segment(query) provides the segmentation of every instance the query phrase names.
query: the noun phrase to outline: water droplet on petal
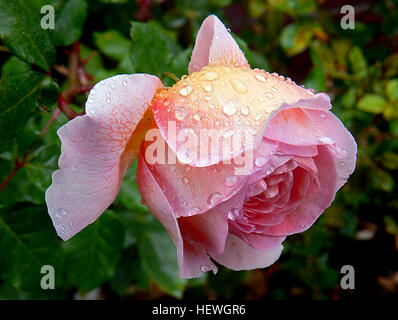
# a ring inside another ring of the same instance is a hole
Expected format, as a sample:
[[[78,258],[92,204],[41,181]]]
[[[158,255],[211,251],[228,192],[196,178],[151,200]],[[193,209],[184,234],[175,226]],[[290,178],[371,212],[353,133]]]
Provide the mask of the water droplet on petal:
[[[175,110],[175,115],[176,119],[181,121],[184,120],[187,115],[187,112],[185,108],[183,107],[179,108]]]
[[[247,92],[247,86],[241,80],[235,79],[230,81],[232,82],[231,83],[236,92],[240,93],[244,93]]]
[[[191,168],[188,164],[186,167],[185,165],[184,171],[187,173],[191,171]]]
[[[189,85],[184,87],[180,90],[180,94],[183,96],[187,96],[192,92],[193,88],[191,85]]]
[[[266,159],[262,157],[258,157],[257,159],[256,157],[255,164],[257,167],[261,167],[266,163]]]
[[[202,265],[200,268],[201,272],[207,272],[213,269],[213,265]]]
[[[334,140],[327,136],[323,136],[319,138],[318,141],[325,144],[333,144],[334,142]]]
[[[236,103],[233,101],[227,101],[223,106],[223,111],[226,115],[230,116],[235,114],[236,110]]]
[[[202,75],[200,79],[203,80],[211,81],[217,79],[218,77],[217,73],[215,72],[206,72],[206,73]]]
[[[228,219],[233,220],[234,220],[239,217],[240,210],[238,208],[234,208],[230,210],[227,215]]]
[[[195,120],[199,122],[202,118],[202,114],[200,112],[196,112],[198,113],[195,113],[193,117],[194,119]]]
[[[123,80],[122,83],[123,86],[126,87],[127,87],[127,81]]]
[[[267,169],[266,172],[267,175],[269,175],[273,172],[272,171],[271,169]]]
[[[267,80],[265,76],[261,74],[255,74],[255,79],[261,82],[266,82]]]
[[[240,112],[244,115],[248,115],[250,113],[250,109],[246,106],[243,106],[240,111],[242,111]]]
[[[189,183],[189,178],[185,176],[182,178],[182,181],[185,186],[186,185]]]
[[[217,192],[216,192],[212,194],[208,197],[207,202],[207,204],[210,206],[214,206],[221,197],[222,196],[221,193]]]
[[[58,208],[60,209],[57,209],[55,213],[57,218],[61,218],[65,216],[66,212],[65,211],[63,208]]]
[[[234,186],[237,182],[238,178],[235,176],[228,176],[225,180],[226,185],[229,187],[230,187]]]
[[[213,91],[213,86],[210,84],[205,84],[203,87],[203,88],[206,92],[210,92]]]
[[[201,211],[199,210],[201,209],[194,207],[190,209],[187,214],[188,216],[192,216],[197,214]]]

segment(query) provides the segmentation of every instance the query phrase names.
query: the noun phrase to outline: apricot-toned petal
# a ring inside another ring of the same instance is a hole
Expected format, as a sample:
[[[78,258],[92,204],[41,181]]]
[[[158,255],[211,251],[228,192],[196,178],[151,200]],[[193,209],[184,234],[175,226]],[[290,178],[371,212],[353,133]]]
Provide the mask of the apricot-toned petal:
[[[58,130],[62,145],[61,149],[62,153],[59,159],[59,169],[52,175],[52,183],[46,193],[46,200],[49,213],[58,234],[62,239],[67,240],[98,218],[114,200],[120,188],[121,182],[126,170],[134,159],[145,133],[145,129],[152,120],[148,121],[144,115],[157,88],[162,87],[160,80],[153,76],[142,74],[120,75],[101,81],[91,90],[86,105],[86,115],[77,117],[69,122]],[[149,109],[148,114],[149,119],[151,114]]]
[[[267,267],[273,264],[279,257],[284,247],[281,245],[271,251],[266,251],[255,249],[250,246],[236,236],[230,233],[227,238],[225,250],[222,254],[218,254],[212,253],[211,255],[214,260],[223,265],[235,271],[248,270]]]
[[[180,278],[192,278],[199,277],[205,271],[210,271],[217,272],[217,267],[211,261],[208,255],[199,247],[184,239],[177,220],[174,215],[171,207],[161,188],[148,168],[143,157],[142,153],[140,153],[137,169],[137,181],[138,187],[147,207],[164,226],[170,235],[177,249],[177,254],[179,269],[179,274]],[[205,240],[214,243],[208,236]]]
[[[239,67],[248,67],[247,61],[243,53],[236,42],[220,20],[216,16],[212,15],[204,20],[197,36],[190,63],[188,69],[190,73],[198,71],[203,67],[209,65],[227,65]]]
[[[155,95],[152,105],[155,120],[170,147],[174,150],[181,162],[188,163],[197,167],[207,166],[237,157],[243,152],[257,149],[262,140],[265,125],[268,118],[284,103],[292,104],[301,99],[310,99],[314,94],[277,75],[266,73],[261,70],[218,66],[204,68],[177,82],[173,87],[161,90]]]

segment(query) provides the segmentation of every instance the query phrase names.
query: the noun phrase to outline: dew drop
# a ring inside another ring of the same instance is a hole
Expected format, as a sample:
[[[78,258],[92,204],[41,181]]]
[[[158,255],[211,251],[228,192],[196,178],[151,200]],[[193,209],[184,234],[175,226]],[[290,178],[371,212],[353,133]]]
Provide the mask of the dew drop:
[[[193,117],[194,119],[195,120],[199,122],[199,120],[200,122],[202,118],[202,114],[198,112],[196,113],[195,113]]]
[[[191,171],[191,168],[188,164],[186,167],[185,165],[184,171],[187,173]]]
[[[207,272],[213,269],[213,265],[202,265],[200,268],[201,272]]]
[[[230,210],[227,215],[228,219],[233,220],[234,220],[239,217],[240,210],[238,208],[234,208]]]
[[[126,87],[127,87],[127,81],[123,80],[122,83],[123,86]]]
[[[189,183],[189,178],[185,176],[182,178],[182,181],[185,186],[186,185]]]
[[[199,210],[201,209],[194,207],[190,209],[187,214],[188,216],[192,216],[197,214],[201,211]]]
[[[207,202],[207,204],[210,206],[214,206],[221,197],[222,196],[221,193],[217,192],[216,192],[212,194],[208,197]]]
[[[210,84],[205,84],[203,87],[203,88],[206,92],[210,92],[213,91],[213,86]]]
[[[266,162],[266,159],[262,157],[258,157],[257,159],[256,157],[255,164],[258,168],[259,167],[263,166]]]
[[[327,136],[323,136],[318,139],[319,141],[319,142],[327,144],[333,144],[334,140]]]
[[[55,212],[57,218],[61,218],[64,217],[66,212],[65,211],[63,208],[60,208],[56,210],[56,214]]]
[[[176,109],[175,112],[175,117],[176,119],[181,121],[184,120],[187,115],[187,112],[185,108],[183,107]]]
[[[215,72],[206,72],[206,73],[202,75],[200,79],[203,80],[211,81],[216,79],[218,78],[218,74]]]
[[[191,85],[189,85],[184,87],[180,90],[180,94],[183,96],[187,96],[192,92],[193,88]]]
[[[234,186],[237,182],[238,178],[235,176],[228,176],[225,180],[225,184],[229,187],[230,187]]]
[[[247,86],[241,80],[235,79],[233,80],[231,80],[232,87],[234,88],[236,92],[240,93],[244,93],[247,92]]]
[[[255,74],[255,79],[261,82],[266,82],[267,80],[265,76],[261,74]]]
[[[271,169],[267,169],[266,172],[267,175],[269,175],[273,172],[272,171]]]
[[[227,101],[223,106],[223,111],[226,115],[230,116],[235,114],[236,110],[236,103],[233,101]]]
[[[240,112],[244,115],[248,115],[250,113],[250,109],[246,106],[243,106],[240,111],[242,111]]]

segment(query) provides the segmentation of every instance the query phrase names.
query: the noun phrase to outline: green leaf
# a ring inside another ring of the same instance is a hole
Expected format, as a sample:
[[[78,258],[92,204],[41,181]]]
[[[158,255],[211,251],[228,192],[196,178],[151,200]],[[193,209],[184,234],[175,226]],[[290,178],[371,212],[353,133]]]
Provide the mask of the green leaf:
[[[161,77],[163,73],[169,70],[171,63],[171,54],[169,50],[169,41],[166,36],[162,33],[160,29],[148,23],[132,22],[131,25],[131,37],[133,41],[130,57],[134,66],[136,67],[138,72],[153,74]]]
[[[85,293],[99,286],[114,276],[116,267],[118,263],[123,247],[125,230],[123,225],[115,215],[107,210],[99,219],[72,238],[65,243],[67,271],[67,276],[72,284],[76,285],[81,291]]]
[[[87,4],[85,0],[70,0],[66,2],[62,2],[62,6],[58,11],[57,9],[55,15],[56,19],[55,24],[55,29],[52,31],[53,41],[56,46],[67,46],[72,44],[77,41],[80,37],[82,33],[83,26],[87,16]]]
[[[269,4],[274,8],[279,11],[287,13],[293,16],[300,15],[308,15],[314,12],[317,8],[317,4],[315,0],[269,0]]]
[[[9,0],[0,2],[0,37],[8,48],[18,57],[28,62],[36,65],[48,72],[55,62],[55,58],[56,52],[48,31],[41,28],[40,23],[41,15],[34,12],[21,0]]]
[[[354,106],[356,97],[356,88],[354,87],[350,87],[342,97],[342,102],[343,106],[347,108],[351,108]]]
[[[23,128],[28,119],[35,113],[38,108],[38,104],[37,99],[40,93],[40,88],[45,76],[44,74],[31,71],[25,73],[17,74],[3,77],[0,81],[0,152],[4,151],[9,144],[11,139],[17,135]]]
[[[17,288],[28,289],[40,289],[40,280],[43,275],[40,272],[43,265],[52,265],[55,270],[55,286],[62,284],[63,258],[64,258],[63,251],[45,207],[21,203],[14,207],[0,208],[0,277]]]
[[[301,27],[296,24],[290,24],[284,28],[281,35],[280,41],[281,47],[285,50],[288,55],[295,55],[302,52],[307,48],[310,43],[312,36],[312,31],[308,28]]]
[[[357,77],[361,79],[365,77],[367,73],[367,70],[368,66],[365,58],[362,51],[359,47],[353,47],[350,51],[348,55],[348,58],[351,65],[351,67],[354,73]]]
[[[156,282],[162,290],[178,298],[182,298],[183,291],[187,282],[185,279],[180,279],[178,275],[178,268],[176,250],[175,246],[167,232],[163,229],[149,229],[143,233],[141,241],[139,245],[139,255],[144,268],[152,280]]]
[[[311,88],[315,90],[316,91],[322,91],[326,90],[326,81],[324,72],[322,68],[320,67],[314,67],[308,75],[305,80],[304,83],[307,88]]]
[[[386,91],[388,98],[392,101],[397,101],[398,99],[398,79],[393,79],[388,81],[386,87]]]
[[[49,77],[47,77],[43,82],[41,89],[40,95],[38,101],[39,105],[43,107],[47,108],[47,110],[51,110],[52,108],[57,102],[59,90],[59,87],[57,83],[53,78]]]
[[[94,32],[94,40],[95,44],[99,49],[103,53],[109,57],[117,61],[121,61],[125,56],[129,54],[129,50],[131,42],[123,36],[116,30],[110,30],[103,32]]]
[[[8,75],[22,73],[29,71],[32,67],[27,63],[20,59],[15,56],[11,56],[3,65],[1,69],[1,73],[4,77],[4,75]]]
[[[381,113],[386,105],[386,100],[382,97],[375,94],[366,94],[358,103],[358,108],[361,110],[368,112],[377,114]]]

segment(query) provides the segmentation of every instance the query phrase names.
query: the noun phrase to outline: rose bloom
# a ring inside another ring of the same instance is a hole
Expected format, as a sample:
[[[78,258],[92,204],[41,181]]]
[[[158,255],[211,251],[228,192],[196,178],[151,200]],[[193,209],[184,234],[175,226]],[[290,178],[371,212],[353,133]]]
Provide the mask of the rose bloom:
[[[52,178],[52,184],[46,192],[48,210],[58,234],[65,241],[94,221],[104,212],[117,196],[124,174],[138,156],[137,179],[138,187],[147,207],[166,228],[176,246],[180,278],[195,278],[208,271],[218,271],[214,261],[234,270],[245,270],[268,267],[278,259],[286,236],[307,230],[332,202],[338,189],[345,183],[355,167],[357,146],[352,136],[331,111],[330,97],[323,93],[316,94],[277,74],[250,68],[244,55],[221,21],[210,15],[203,23],[198,34],[189,67],[189,73],[170,88],[165,88],[157,77],[145,74],[118,75],[100,82],[91,90],[86,105],[86,114],[70,121],[57,131],[63,145],[58,167]],[[210,138],[214,132],[220,134],[215,138],[232,137],[234,147],[228,149],[223,141],[220,148],[205,148],[188,137],[187,132],[194,136],[206,136]],[[145,135],[154,130],[158,132],[156,139]],[[237,171],[244,163],[245,171]],[[190,154],[202,154],[189,159]]]

